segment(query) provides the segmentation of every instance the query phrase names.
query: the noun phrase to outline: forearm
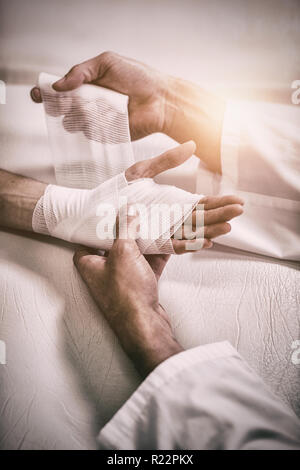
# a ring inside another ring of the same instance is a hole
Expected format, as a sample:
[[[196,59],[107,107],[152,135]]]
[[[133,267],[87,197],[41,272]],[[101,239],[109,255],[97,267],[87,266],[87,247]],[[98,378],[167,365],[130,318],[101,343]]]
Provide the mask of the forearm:
[[[10,228],[29,231],[32,231],[32,215],[37,202],[42,195],[43,195],[47,185],[44,183],[28,178],[8,172],[4,170],[0,170],[0,226]]]
[[[184,80],[174,78],[170,78],[169,83],[168,90],[166,94],[166,108],[165,133],[180,143],[190,140],[195,141],[197,148],[196,153],[198,157],[205,162],[212,171],[221,173],[221,166],[220,151],[223,120],[225,109],[225,101],[220,98],[196,85]]]
[[[127,315],[127,321],[118,321],[118,317],[112,320],[111,314],[107,316],[108,321],[118,337],[123,348],[134,364],[137,370],[144,378],[150,374],[158,365],[170,357],[183,351],[182,347],[178,342],[172,333],[170,325],[161,313],[162,310],[158,311],[146,308],[139,308],[138,311],[132,311]],[[124,312],[119,314],[124,318]]]
[[[140,342],[137,347],[131,344],[130,352],[128,355],[134,364],[136,369],[143,378],[147,377],[157,366],[169,358],[183,351],[183,349],[176,339],[163,334],[161,332],[157,332],[157,334],[151,338],[151,342],[146,342],[142,345]],[[122,345],[124,349],[123,343]]]

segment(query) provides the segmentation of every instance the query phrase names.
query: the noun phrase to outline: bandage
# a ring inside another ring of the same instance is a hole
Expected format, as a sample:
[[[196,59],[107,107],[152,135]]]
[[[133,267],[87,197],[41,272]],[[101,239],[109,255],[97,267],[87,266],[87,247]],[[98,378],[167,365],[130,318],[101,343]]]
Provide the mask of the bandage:
[[[42,95],[48,132],[48,138],[53,160],[57,184],[63,186],[88,189],[93,188],[130,167],[135,161],[130,140],[127,105],[128,97],[105,88],[85,84],[75,90],[64,92],[56,92],[51,85],[60,78],[55,76],[41,73],[39,77],[39,85]]]
[[[84,245],[104,250],[110,250],[115,236],[115,225],[116,217],[120,210],[124,210],[124,222],[130,206],[135,208],[139,225],[137,243],[142,253],[148,254],[159,253],[174,253],[170,238],[192,211],[198,201],[199,196],[167,185],[158,185],[151,178],[143,179],[128,183],[123,172],[91,190],[78,189],[49,185],[46,189],[45,193],[39,201],[34,211],[32,224],[34,231]]]
[[[124,171],[135,162],[130,141],[127,107],[128,98],[112,91],[91,85],[85,85],[73,91],[60,93],[54,91],[51,84],[58,78],[41,73],[39,82],[46,113],[49,141],[53,156],[57,185],[49,185],[34,209],[32,224],[34,231],[99,249],[107,250],[111,248],[115,234],[114,229],[116,216],[119,211],[134,205],[138,216],[139,228],[137,242],[142,253],[174,253],[170,238],[190,215],[200,199],[200,195],[187,192],[173,186],[156,184],[151,178],[144,178],[127,183]]]

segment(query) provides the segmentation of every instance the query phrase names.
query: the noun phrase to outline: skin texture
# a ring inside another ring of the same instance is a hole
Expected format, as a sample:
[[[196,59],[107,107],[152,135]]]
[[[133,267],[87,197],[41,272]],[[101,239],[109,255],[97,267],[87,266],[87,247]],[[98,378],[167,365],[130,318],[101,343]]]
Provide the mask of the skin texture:
[[[4,170],[0,170],[0,226],[10,228],[21,230],[32,231],[32,215],[37,202],[44,193],[47,186],[47,184],[28,178],[8,172]]]
[[[135,218],[129,217],[127,223],[129,228],[127,234],[117,232],[117,237],[110,252],[100,257],[92,250],[81,247],[74,253],[74,262],[82,278],[88,287],[93,298],[118,338],[124,350],[131,359],[142,377],[146,377],[152,370],[169,357],[182,351],[182,347],[174,337],[168,316],[159,303],[158,292],[158,281],[169,258],[169,255],[151,255],[144,257],[140,252],[135,240],[131,237],[130,227]]]
[[[66,91],[75,89],[84,83],[90,83],[109,88],[129,96],[129,120],[131,136],[133,140],[140,138],[155,132],[162,132],[168,135],[180,143],[192,140],[196,143],[197,149],[196,153],[207,165],[213,171],[221,173],[220,146],[225,103],[222,99],[189,82],[165,75],[138,61],[124,57],[112,52],[105,52],[97,56],[73,67],[63,78],[55,83],[52,87],[57,91]],[[32,99],[36,102],[41,102],[41,95],[38,88],[34,87],[31,91]]]

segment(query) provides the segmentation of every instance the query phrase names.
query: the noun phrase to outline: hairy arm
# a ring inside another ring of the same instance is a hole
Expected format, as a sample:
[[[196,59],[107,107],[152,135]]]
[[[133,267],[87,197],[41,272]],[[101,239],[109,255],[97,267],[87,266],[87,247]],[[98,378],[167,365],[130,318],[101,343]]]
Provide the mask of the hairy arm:
[[[32,217],[35,206],[40,197],[44,194],[47,184],[0,169],[0,226],[15,229],[30,231],[32,231]]]

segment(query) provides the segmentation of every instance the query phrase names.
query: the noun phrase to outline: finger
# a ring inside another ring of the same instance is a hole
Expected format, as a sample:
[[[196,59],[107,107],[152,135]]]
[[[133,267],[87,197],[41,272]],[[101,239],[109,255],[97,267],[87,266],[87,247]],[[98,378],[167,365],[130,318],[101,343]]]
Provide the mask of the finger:
[[[229,223],[218,223],[220,224],[209,225],[204,227],[204,237],[210,239],[216,238],[216,237],[227,234],[231,231],[231,227]]]
[[[53,84],[52,86],[55,91],[68,91],[73,90],[77,88],[82,85],[85,81],[86,80],[83,67],[81,65],[77,65],[73,67],[72,67],[66,75],[54,83]]]
[[[30,92],[30,95],[32,99],[35,103],[42,103],[42,98],[40,90],[38,87],[33,87]]]
[[[206,196],[199,201],[199,204],[204,204],[204,209],[207,210],[215,209],[226,205],[237,204],[244,205],[244,201],[241,197],[233,195],[227,195],[223,196]]]
[[[181,240],[204,239],[204,227],[202,226],[195,230],[193,226],[184,223],[174,234],[172,238],[175,238]]]
[[[149,264],[153,271],[156,277],[157,281],[158,281],[170,257],[170,255],[162,254],[158,254],[156,255],[145,255],[145,258]]]
[[[211,248],[214,244],[210,241],[212,240],[204,239],[199,239],[187,241],[186,240],[182,240],[172,239],[172,242],[173,248],[176,254],[183,254],[185,253],[198,251],[202,249],[207,249]]]
[[[64,128],[67,132],[72,133],[83,131],[85,126],[84,121],[84,111],[81,112],[80,107],[76,112],[76,107],[71,107],[69,111],[65,115],[62,122]],[[59,113],[62,114],[64,113]]]
[[[125,174],[127,181],[131,181],[140,178],[152,178],[160,173],[172,168],[179,166],[192,156],[196,149],[196,145],[193,141],[189,141],[176,147],[175,148],[165,152],[161,155],[135,164],[126,170]]]
[[[236,217],[241,215],[243,212],[243,207],[239,204],[232,204],[228,205],[214,209],[206,210],[204,212],[204,225],[208,225],[226,222]],[[194,211],[192,215],[192,221],[194,227],[197,221],[197,211]]]
[[[116,219],[115,228],[115,239],[112,248],[109,253],[108,259],[112,259],[121,260],[121,257],[125,256],[129,261],[142,255],[136,242],[136,238],[138,231],[137,229],[138,219],[137,215],[133,215],[133,209],[130,205],[126,213],[125,207],[121,208]]]
[[[105,266],[106,259],[102,256],[97,255],[95,250],[89,248],[83,247],[79,247],[75,252],[73,256],[73,261],[77,269],[84,279],[86,279],[90,271],[94,271],[96,269],[99,273],[104,270]]]
[[[128,206],[124,205],[126,206],[121,207],[118,214],[116,218],[115,227],[115,232],[116,240],[121,239],[127,239],[136,240],[138,235],[139,223],[139,216],[134,206],[132,205]]]
[[[54,83],[53,86],[54,90],[59,91],[68,91],[76,89],[84,83],[90,83],[95,80],[98,76],[99,64],[99,56],[88,60],[80,64],[74,66],[69,70],[65,76]]]

